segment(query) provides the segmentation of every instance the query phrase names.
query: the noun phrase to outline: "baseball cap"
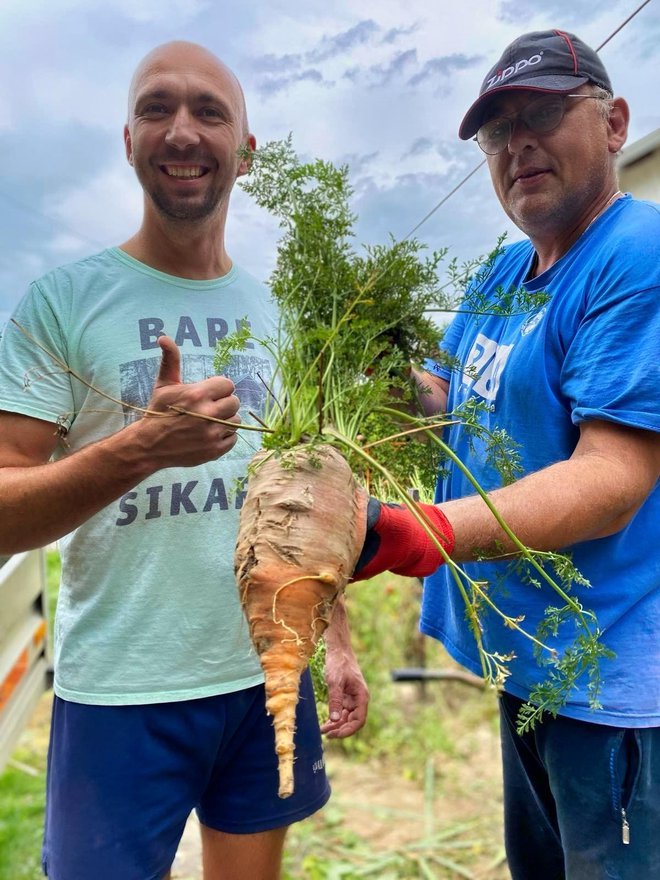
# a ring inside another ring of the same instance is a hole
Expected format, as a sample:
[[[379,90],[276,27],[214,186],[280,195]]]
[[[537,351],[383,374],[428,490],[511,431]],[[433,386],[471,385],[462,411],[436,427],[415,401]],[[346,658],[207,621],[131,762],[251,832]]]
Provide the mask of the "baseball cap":
[[[613,93],[609,77],[597,53],[574,35],[560,30],[548,30],[528,33],[519,37],[506,48],[502,56],[489,72],[483,81],[478,98],[469,109],[459,128],[459,137],[464,140],[473,137],[482,123],[484,110],[491,96],[514,89],[527,89],[545,93],[556,93],[569,92],[589,81]]]

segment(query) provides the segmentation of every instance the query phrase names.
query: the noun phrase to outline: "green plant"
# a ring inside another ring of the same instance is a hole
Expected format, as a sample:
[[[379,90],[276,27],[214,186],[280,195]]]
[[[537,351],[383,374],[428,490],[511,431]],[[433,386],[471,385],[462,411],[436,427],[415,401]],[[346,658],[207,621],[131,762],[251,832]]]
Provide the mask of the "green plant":
[[[50,638],[53,639],[53,627],[59,587],[61,568],[61,563],[59,552],[55,549],[51,549],[46,550],[46,556],[45,560],[46,568],[46,590],[48,609],[49,626]]]
[[[441,284],[437,276],[445,251],[426,254],[418,241],[408,239],[365,248],[360,254],[352,247],[354,217],[349,208],[351,193],[347,170],[323,161],[300,162],[289,139],[267,145],[253,154],[253,173],[242,186],[260,205],[276,215],[283,230],[270,286],[282,318],[276,339],[259,340],[269,348],[279,368],[262,423],[265,449],[287,464],[287,450],[305,445],[312,462],[321,443],[337,446],[364,485],[380,498],[405,503],[435,541],[422,512],[408,492],[414,486],[429,499],[437,473],[445,461],[462,470],[516,548],[516,563],[555,592],[563,604],[549,608],[538,632],[526,632],[522,618],[502,613],[493,596],[492,586],[473,579],[441,550],[465,604],[467,616],[479,650],[484,678],[498,686],[506,679],[510,657],[489,652],[483,643],[480,618],[485,607],[535,644],[540,662],[550,667],[546,681],[533,693],[520,721],[520,730],[532,728],[543,712],[556,713],[580,675],[587,674],[592,705],[598,705],[599,660],[608,654],[593,614],[571,593],[574,584],[585,583],[560,553],[537,553],[519,542],[481,487],[439,435],[448,420],[460,420],[467,432],[486,440],[488,456],[506,484],[516,478],[520,468],[514,443],[500,430],[484,437],[473,403],[436,421],[420,415],[415,388],[408,377],[409,365],[431,355],[439,358],[436,327],[429,317],[430,310],[455,310],[466,278],[488,274],[502,242],[480,264],[449,262],[446,281]],[[474,295],[460,306],[474,312],[507,314],[541,307],[547,296],[503,290],[495,307]],[[543,640],[570,619],[579,633],[562,657]],[[223,342],[215,366],[220,371],[232,348],[246,344],[245,328]]]

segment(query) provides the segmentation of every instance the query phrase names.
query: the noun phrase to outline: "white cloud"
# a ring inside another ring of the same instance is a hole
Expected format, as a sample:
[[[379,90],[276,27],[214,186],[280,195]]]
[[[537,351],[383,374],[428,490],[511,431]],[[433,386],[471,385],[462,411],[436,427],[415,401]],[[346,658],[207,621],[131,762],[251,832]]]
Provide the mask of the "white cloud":
[[[117,164],[83,184],[52,200],[46,202],[45,209],[48,215],[66,224],[66,232],[58,232],[47,244],[52,253],[61,245],[71,251],[71,242],[76,240],[75,230],[80,230],[82,241],[94,241],[100,247],[118,244],[128,238],[139,226],[143,202],[142,193],[130,167]]]
[[[138,22],[166,21],[170,19],[177,22],[181,27],[212,7],[211,0],[115,0],[114,5],[117,11]],[[107,6],[104,0],[103,5]]]
[[[6,168],[1,183],[0,235],[11,244],[11,260],[1,264],[0,309],[39,269],[128,237],[139,223],[142,203],[139,188],[124,160],[121,140],[128,84],[135,64],[155,45],[176,38],[201,42],[234,67],[245,87],[251,123],[259,141],[281,138],[293,131],[297,151],[337,162],[349,161],[360,213],[359,233],[363,241],[381,240],[386,233],[405,234],[482,158],[474,144],[458,142],[456,132],[463,114],[477,94],[481,78],[509,41],[526,30],[560,27],[575,31],[594,47],[607,38],[630,12],[628,0],[615,0],[606,7],[581,0],[551,0],[543,4],[529,0],[461,0],[460,4],[422,0],[305,0],[137,0],[0,0],[0,138],[13,157],[12,174]],[[630,99],[632,142],[660,125],[660,116],[655,89],[660,18],[658,4],[649,4],[602,51],[617,92]],[[483,252],[507,224],[482,171],[426,223],[419,234],[433,244],[450,243],[465,254]],[[272,269],[277,226],[238,192],[233,199],[228,231],[230,254],[261,278]]]

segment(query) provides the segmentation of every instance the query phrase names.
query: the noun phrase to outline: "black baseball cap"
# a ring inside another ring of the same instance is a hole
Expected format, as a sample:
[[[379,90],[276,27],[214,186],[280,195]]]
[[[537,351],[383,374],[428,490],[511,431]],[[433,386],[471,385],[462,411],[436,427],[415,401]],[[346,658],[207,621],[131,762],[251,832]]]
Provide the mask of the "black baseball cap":
[[[560,30],[548,30],[528,33],[519,37],[506,48],[502,56],[485,77],[478,98],[469,109],[459,128],[459,138],[466,140],[474,136],[482,123],[485,108],[492,95],[516,89],[526,89],[546,93],[567,93],[587,83],[593,83],[613,94],[610,79],[597,53],[574,35]]]

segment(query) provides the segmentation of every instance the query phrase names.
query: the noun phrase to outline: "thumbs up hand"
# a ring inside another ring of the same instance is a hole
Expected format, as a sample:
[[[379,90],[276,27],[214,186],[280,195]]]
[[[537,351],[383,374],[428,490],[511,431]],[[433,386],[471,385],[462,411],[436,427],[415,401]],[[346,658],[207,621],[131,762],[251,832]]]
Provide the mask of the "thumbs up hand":
[[[234,383],[226,377],[214,376],[195,383],[183,383],[181,378],[180,353],[175,341],[165,335],[157,340],[163,354],[148,409],[155,415],[146,416],[138,423],[141,441],[148,447],[147,452],[154,457],[154,469],[175,466],[194,466],[217,458],[227,453],[238,441],[235,426],[241,423],[237,414],[241,402],[234,394]],[[211,419],[226,421],[231,424],[223,424]]]
[[[161,349],[161,361],[157,378],[154,386],[154,390],[168,385],[177,384],[182,384],[180,367],[181,361],[178,347],[172,338],[168,336],[162,336],[157,339],[158,344]]]

